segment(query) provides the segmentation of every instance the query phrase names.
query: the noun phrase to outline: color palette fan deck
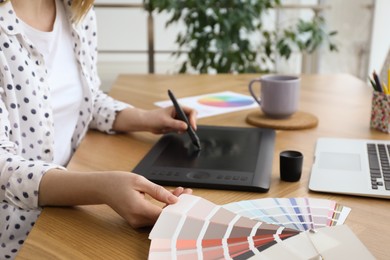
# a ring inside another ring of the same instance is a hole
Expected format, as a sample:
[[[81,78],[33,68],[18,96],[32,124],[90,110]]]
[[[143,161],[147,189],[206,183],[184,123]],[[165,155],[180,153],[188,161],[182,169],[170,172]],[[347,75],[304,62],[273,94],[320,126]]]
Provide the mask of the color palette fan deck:
[[[263,199],[237,202],[220,206],[199,197],[191,195],[181,195],[178,203],[169,206],[165,208],[156,223],[150,234],[151,244],[149,255],[149,259],[248,259],[257,256],[269,248],[290,238],[298,235],[303,231],[328,226],[333,226],[342,224],[351,210],[332,201],[326,200],[304,198],[282,199]]]
[[[268,223],[282,226],[301,231],[343,224],[351,209],[341,205],[332,200],[309,198],[266,198],[264,199],[241,201],[224,205],[223,207],[239,215],[247,217],[251,219]]]

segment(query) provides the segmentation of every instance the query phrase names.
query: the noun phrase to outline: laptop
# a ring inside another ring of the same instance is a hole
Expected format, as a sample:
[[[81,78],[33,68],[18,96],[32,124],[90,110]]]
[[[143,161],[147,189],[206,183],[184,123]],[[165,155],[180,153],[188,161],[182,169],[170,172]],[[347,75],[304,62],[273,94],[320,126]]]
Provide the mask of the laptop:
[[[390,199],[390,167],[389,163],[390,145],[390,140],[375,140],[353,139],[331,138],[319,138],[316,144],[314,157],[314,161],[312,166],[309,184],[309,189],[313,191],[335,193],[364,196],[385,198]]]

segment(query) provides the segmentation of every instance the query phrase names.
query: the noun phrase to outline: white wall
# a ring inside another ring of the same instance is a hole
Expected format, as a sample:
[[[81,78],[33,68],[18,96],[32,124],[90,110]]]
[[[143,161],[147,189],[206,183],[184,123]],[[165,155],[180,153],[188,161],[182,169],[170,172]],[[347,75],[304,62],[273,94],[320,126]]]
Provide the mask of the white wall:
[[[390,35],[389,31],[390,21],[390,0],[375,0],[375,6],[373,26],[372,35],[371,47],[371,51],[369,61],[369,73],[375,70],[379,73],[381,70],[390,48]],[[383,79],[387,83],[387,79]]]
[[[331,7],[331,9],[325,12],[328,28],[337,30],[336,42],[339,48],[339,52],[335,53],[331,53],[325,49],[322,56],[321,73],[349,73],[363,79],[367,79],[367,63],[370,51],[370,33],[372,25],[372,7],[374,0],[351,0],[347,1],[339,0],[328,0],[327,2]]]
[[[336,38],[340,51],[336,53],[331,53],[325,49],[321,50],[320,73],[349,73],[364,79],[373,68],[379,71],[390,44],[390,34],[383,33],[385,27],[389,22],[386,10],[390,10],[390,0],[377,0],[375,12],[375,24],[372,41],[370,39],[372,23],[371,19],[372,11],[369,7],[375,0],[355,0],[351,1],[335,0],[322,0],[332,7],[324,13],[327,20],[328,28],[339,32]],[[102,52],[99,56],[99,70],[103,83],[103,89],[108,90],[116,76],[120,73],[148,73],[147,46],[147,13],[140,9],[108,9],[96,8],[99,30],[99,50],[144,51],[140,54],[129,53],[109,54]],[[171,26],[165,29],[165,22],[169,16],[165,14],[155,14],[155,48],[157,52],[178,49],[174,42],[177,32],[183,29],[183,26]],[[168,54],[157,54],[155,58],[155,73],[172,73],[178,69],[180,61],[176,60]],[[278,63],[279,71],[295,73],[299,73],[301,66],[301,56],[296,53],[288,63]],[[315,4],[318,0],[284,0],[283,3],[294,4]],[[97,0],[96,3],[142,3],[142,0],[118,0],[114,2],[107,0]],[[296,12],[301,17],[308,17],[307,10],[291,10],[286,17],[293,17],[292,12]],[[274,19],[271,14],[270,21]],[[370,54],[370,42],[372,45]]]
[[[99,73],[102,80],[102,89],[108,91],[118,74],[123,73],[139,73],[144,74],[148,73],[147,38],[147,14],[142,8],[100,8],[96,7],[95,10],[97,15],[98,27]],[[154,15],[154,37],[155,49],[157,52],[162,51],[176,50],[178,46],[174,43],[177,32],[183,28],[179,26],[166,28],[165,25],[168,16],[165,14]],[[180,61],[175,60],[170,54],[160,53],[155,54],[155,73],[171,73],[178,70]],[[124,3],[129,4],[142,4],[143,0],[118,0],[114,1],[104,0],[96,0],[95,3],[106,4]],[[122,51],[118,53],[111,53],[108,51]]]

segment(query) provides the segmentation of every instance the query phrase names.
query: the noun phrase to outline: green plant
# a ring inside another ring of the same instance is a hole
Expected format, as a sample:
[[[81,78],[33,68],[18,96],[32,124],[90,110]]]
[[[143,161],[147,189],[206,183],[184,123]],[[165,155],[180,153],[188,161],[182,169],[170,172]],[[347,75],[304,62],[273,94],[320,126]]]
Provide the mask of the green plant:
[[[336,44],[331,40],[337,33],[337,31],[326,32],[325,27],[325,19],[321,16],[313,16],[312,20],[306,21],[299,19],[297,24],[288,28],[284,29],[280,32],[274,31],[263,31],[262,33],[264,41],[261,47],[262,59],[263,62],[267,62],[268,59],[274,62],[274,55],[276,52],[279,56],[288,60],[293,51],[298,51],[302,53],[307,53],[311,54],[319,48],[323,44],[327,44],[329,51],[338,51]]]
[[[268,63],[274,63],[276,51],[281,56],[288,59],[292,51],[297,47],[300,51],[309,50],[315,50],[324,41],[335,34],[327,34],[323,29],[324,20],[322,18],[311,23],[300,20],[295,28],[284,29],[282,34],[264,29],[262,20],[264,15],[271,9],[280,6],[280,0],[157,0],[143,0],[148,11],[167,12],[171,15],[166,26],[183,21],[187,29],[177,35],[176,42],[179,46],[179,50],[174,53],[175,56],[187,55],[187,59],[183,63],[179,72],[183,73],[191,69],[203,73],[214,71],[218,73],[249,73],[270,70]],[[258,46],[252,43],[251,38],[256,32],[263,36]],[[302,36],[312,32],[311,40],[304,40]],[[332,42],[332,49],[336,49]]]

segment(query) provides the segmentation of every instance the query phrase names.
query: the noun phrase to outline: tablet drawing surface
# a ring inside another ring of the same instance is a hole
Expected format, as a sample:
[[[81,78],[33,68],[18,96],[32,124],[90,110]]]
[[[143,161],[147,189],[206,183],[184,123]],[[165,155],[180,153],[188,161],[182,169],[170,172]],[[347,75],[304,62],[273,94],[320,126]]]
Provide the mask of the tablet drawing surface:
[[[136,167],[133,171],[144,176],[150,180],[163,185],[208,188],[241,190],[267,192],[270,185],[270,176],[272,172],[272,165],[275,133],[272,129],[207,126],[198,126],[197,134],[200,140],[202,149],[197,149],[186,134],[169,134],[162,136]]]

